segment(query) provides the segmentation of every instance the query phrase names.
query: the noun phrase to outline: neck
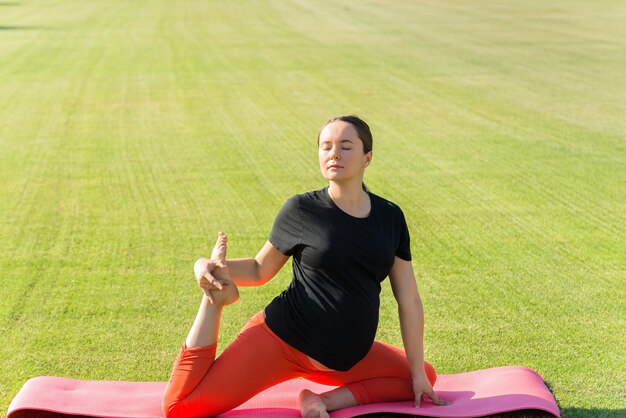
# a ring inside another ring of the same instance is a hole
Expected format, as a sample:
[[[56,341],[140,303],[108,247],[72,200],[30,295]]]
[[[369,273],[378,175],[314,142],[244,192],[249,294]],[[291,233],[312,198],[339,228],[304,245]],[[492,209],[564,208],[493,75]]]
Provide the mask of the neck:
[[[363,199],[367,199],[367,196],[362,187],[362,180],[360,179],[357,181],[353,181],[349,183],[339,183],[331,181],[329,183],[329,192],[332,199],[337,202],[338,201],[349,204],[357,204],[363,201]]]

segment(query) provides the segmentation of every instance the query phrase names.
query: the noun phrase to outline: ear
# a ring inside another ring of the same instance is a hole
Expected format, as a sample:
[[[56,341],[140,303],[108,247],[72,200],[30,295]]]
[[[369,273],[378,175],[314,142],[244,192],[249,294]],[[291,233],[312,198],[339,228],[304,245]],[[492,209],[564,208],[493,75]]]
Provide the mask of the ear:
[[[372,151],[371,151],[366,154],[365,153],[364,162],[363,166],[366,167],[371,163],[372,157]]]

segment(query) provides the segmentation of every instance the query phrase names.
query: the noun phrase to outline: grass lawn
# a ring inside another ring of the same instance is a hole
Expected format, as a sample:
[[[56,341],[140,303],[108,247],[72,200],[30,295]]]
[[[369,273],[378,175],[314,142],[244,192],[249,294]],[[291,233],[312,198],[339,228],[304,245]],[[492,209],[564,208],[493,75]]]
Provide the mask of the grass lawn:
[[[86,379],[164,381],[194,316],[201,296],[192,277],[193,260],[208,253],[218,229],[229,233],[230,257],[254,256],[264,243],[279,207],[291,195],[325,186],[317,165],[315,138],[320,125],[333,114],[357,113],[369,122],[374,134],[374,160],[365,177],[369,189],[401,205],[410,226],[415,271],[425,308],[425,356],[442,375],[504,365],[523,365],[540,372],[553,392],[565,417],[626,416],[626,4],[618,1],[393,1],[205,1],[20,0],[0,3],[0,339],[0,415],[27,379],[44,374]],[[239,328],[288,284],[291,270],[287,268],[263,288],[243,289],[241,301],[225,310],[221,347],[233,340]],[[384,286],[379,338],[401,345],[395,305],[388,284]]]

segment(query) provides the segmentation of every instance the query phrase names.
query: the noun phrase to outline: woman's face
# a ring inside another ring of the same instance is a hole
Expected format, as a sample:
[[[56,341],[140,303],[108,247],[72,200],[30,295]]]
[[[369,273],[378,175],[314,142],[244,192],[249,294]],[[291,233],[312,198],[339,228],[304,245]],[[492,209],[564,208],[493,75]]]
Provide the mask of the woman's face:
[[[357,177],[362,179],[365,168],[369,165],[372,155],[371,151],[365,154],[363,150],[363,143],[358,137],[357,132],[353,125],[347,122],[341,121],[334,121],[323,128],[320,134],[318,148],[319,163],[322,174],[327,180],[340,181],[356,178]]]

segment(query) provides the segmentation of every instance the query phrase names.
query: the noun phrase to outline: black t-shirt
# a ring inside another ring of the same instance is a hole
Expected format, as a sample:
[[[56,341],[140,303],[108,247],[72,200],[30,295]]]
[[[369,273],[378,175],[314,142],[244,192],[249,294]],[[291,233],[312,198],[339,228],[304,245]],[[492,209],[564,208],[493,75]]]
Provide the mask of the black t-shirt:
[[[396,205],[370,192],[371,210],[367,218],[355,218],[342,210],[332,201],[327,188],[294,196],[286,201],[275,220],[269,239],[272,245],[282,253],[293,257],[293,278],[289,286],[265,308],[266,322],[270,329],[287,343],[331,369],[347,371],[365,356],[373,343],[378,325],[380,284],[388,275],[396,256],[411,261],[409,232],[401,209]]]

